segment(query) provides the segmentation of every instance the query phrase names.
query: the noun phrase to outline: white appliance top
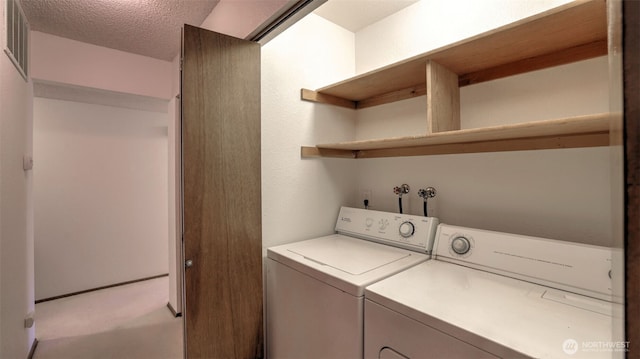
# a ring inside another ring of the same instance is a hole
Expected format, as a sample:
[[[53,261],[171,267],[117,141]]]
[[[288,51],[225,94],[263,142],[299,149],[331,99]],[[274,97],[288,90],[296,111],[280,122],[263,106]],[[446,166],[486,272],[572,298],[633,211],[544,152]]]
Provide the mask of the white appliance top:
[[[366,298],[499,356],[508,357],[523,355],[539,358],[610,358],[613,352],[600,346],[616,344],[612,337],[612,321],[622,316],[623,306],[612,301],[609,272],[612,249],[445,225],[440,225],[434,249],[435,260],[427,261],[368,287],[365,294]],[[566,344],[575,340],[579,353],[572,354]]]
[[[374,269],[410,256],[411,252],[391,250],[383,246],[371,246],[367,242],[360,240],[355,240],[339,235],[326,237],[322,240],[309,240],[300,242],[289,246],[288,251],[321,264],[352,275],[361,275]]]
[[[429,260],[391,277],[366,287],[365,298],[500,357],[511,358],[526,356],[537,358],[612,358],[612,353],[598,346],[615,344],[612,337],[612,326],[613,316],[622,316],[622,305],[578,295],[511,278],[436,260]],[[571,340],[577,342],[579,352],[572,355],[564,351],[566,343]]]
[[[427,246],[432,245],[438,223],[438,219],[342,207],[336,225],[338,234],[267,248],[267,257],[279,262],[355,296],[363,296],[365,286],[429,259]]]
[[[612,294],[612,275],[619,275],[611,272],[613,249],[604,247],[497,232],[446,225],[441,225],[438,229],[434,251],[437,259],[516,278],[604,300],[621,302],[621,298]]]

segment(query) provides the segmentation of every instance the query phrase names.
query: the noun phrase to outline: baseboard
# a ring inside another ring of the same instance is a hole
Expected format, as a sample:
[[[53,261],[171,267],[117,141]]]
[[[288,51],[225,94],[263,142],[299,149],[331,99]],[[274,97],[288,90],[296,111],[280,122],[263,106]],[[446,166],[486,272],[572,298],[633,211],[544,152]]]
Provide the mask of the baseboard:
[[[170,310],[174,317],[180,317],[182,316],[181,312],[176,312],[176,310],[175,310],[170,302],[168,302],[167,305],[168,309]]]
[[[61,295],[48,298],[40,299],[35,301],[35,304],[54,300],[68,297],[72,296],[86,293],[115,287],[144,281],[164,277],[169,275],[168,273],[164,274],[148,277],[138,279],[109,285],[98,287],[76,292]]]
[[[35,354],[36,348],[38,344],[38,342],[37,338],[34,338],[34,341],[33,341],[27,358],[29,359],[33,359],[33,357]]]

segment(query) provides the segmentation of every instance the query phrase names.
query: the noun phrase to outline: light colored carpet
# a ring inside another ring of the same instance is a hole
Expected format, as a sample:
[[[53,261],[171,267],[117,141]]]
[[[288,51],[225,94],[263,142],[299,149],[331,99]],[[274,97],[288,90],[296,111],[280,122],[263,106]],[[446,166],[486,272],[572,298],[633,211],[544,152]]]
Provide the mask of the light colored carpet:
[[[179,359],[183,358],[183,333],[182,318],[175,318],[167,307],[169,285],[167,277],[155,279],[36,304],[36,336],[39,342],[33,359],[60,359],[85,358],[105,359],[109,358],[126,359]]]

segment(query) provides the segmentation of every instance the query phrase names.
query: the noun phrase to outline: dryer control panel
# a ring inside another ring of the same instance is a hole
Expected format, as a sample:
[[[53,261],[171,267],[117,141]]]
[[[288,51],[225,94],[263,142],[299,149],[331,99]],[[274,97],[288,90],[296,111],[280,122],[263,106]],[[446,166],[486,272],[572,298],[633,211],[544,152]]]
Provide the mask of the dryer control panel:
[[[338,216],[335,229],[338,233],[356,237],[429,254],[431,253],[439,220],[434,217],[427,217],[370,210],[346,207],[342,207]]]
[[[613,284],[612,277],[618,274],[612,272],[612,262],[617,250],[612,248],[506,233],[441,224],[438,229],[435,246],[433,250],[437,260],[446,261],[551,287],[608,301],[622,301],[613,292]]]

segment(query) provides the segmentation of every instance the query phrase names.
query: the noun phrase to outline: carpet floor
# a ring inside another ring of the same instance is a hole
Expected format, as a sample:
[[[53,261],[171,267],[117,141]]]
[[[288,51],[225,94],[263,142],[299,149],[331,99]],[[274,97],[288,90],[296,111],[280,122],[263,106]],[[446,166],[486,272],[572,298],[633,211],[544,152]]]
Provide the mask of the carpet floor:
[[[168,277],[154,279],[40,303],[36,305],[36,336],[39,342],[33,359],[71,359],[75,358],[94,359],[183,359],[183,329],[182,318],[175,318],[167,307],[169,286]]]

